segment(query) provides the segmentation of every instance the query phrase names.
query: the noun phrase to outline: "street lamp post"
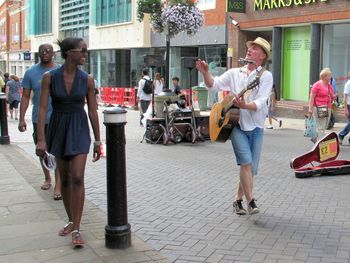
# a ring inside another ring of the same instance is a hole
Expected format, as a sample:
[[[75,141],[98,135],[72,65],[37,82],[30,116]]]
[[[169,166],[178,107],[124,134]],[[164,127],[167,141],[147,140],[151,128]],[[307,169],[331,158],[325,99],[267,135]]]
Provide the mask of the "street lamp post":
[[[168,28],[166,28],[166,52],[165,63],[166,61],[165,68],[165,90],[167,91],[171,90],[169,88],[169,83],[170,79],[169,74],[170,76],[170,36],[168,32]]]

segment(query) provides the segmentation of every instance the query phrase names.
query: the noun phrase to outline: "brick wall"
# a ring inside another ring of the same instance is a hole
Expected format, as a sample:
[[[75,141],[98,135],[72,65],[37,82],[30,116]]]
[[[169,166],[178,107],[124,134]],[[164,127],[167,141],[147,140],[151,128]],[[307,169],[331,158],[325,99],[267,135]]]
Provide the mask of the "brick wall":
[[[205,24],[206,26],[223,25],[225,24],[226,3],[226,0],[216,0],[216,8],[214,9],[207,10],[203,11],[205,19]]]
[[[254,11],[254,4],[255,0],[246,1],[246,14],[238,13],[230,13],[231,16],[240,23],[241,30],[249,29],[259,27],[274,26],[290,24],[306,23],[310,23],[346,19],[350,19],[350,0],[329,0],[326,2],[322,2],[318,0],[314,3],[301,6],[285,7],[285,8],[266,10],[258,10]],[[289,1],[284,0],[285,3]],[[279,0],[275,0],[277,3]]]
[[[26,39],[25,30],[25,12],[23,8],[18,3],[14,3],[16,4],[11,5],[8,12],[10,13],[9,33],[11,33],[7,36],[9,37],[9,47],[11,51],[18,50],[30,50],[30,43],[29,39]],[[14,32],[12,32],[12,25],[18,23],[18,34],[20,34],[19,41],[15,43],[12,41]]]

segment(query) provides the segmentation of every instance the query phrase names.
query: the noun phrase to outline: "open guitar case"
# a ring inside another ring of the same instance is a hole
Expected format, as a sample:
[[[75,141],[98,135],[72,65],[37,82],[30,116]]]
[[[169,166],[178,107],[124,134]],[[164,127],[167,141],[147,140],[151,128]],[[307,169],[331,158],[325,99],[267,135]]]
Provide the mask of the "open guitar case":
[[[290,163],[291,168],[295,170],[295,176],[298,178],[304,178],[316,176],[327,175],[339,175],[350,174],[350,160],[336,160],[339,154],[340,148],[337,134],[334,131],[319,140],[314,146],[311,151],[299,156],[292,159]],[[318,165],[314,165],[313,162],[318,162]]]

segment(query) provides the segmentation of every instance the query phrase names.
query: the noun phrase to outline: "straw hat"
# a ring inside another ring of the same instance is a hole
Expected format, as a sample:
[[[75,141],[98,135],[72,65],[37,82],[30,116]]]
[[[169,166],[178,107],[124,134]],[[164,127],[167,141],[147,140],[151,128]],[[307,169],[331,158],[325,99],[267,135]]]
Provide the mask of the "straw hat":
[[[247,40],[246,45],[249,49],[253,44],[255,44],[259,46],[264,50],[267,55],[268,58],[270,55],[271,46],[270,46],[269,42],[264,39],[260,37],[258,37],[253,41],[248,41]]]

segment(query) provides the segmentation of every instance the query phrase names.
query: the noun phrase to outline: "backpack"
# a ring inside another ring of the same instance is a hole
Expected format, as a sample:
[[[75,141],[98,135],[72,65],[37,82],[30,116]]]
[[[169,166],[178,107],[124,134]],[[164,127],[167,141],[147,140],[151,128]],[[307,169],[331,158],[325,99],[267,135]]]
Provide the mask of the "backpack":
[[[143,92],[146,94],[151,94],[153,90],[153,82],[154,81],[143,78],[145,81],[143,89]]]

